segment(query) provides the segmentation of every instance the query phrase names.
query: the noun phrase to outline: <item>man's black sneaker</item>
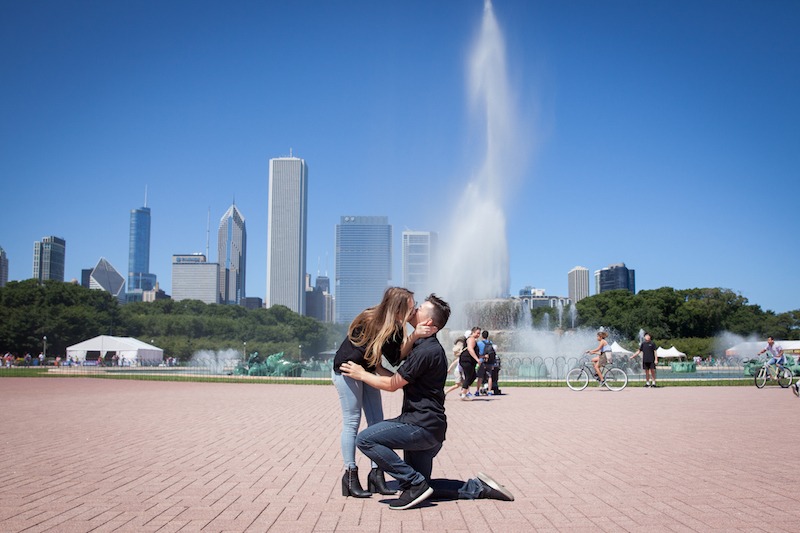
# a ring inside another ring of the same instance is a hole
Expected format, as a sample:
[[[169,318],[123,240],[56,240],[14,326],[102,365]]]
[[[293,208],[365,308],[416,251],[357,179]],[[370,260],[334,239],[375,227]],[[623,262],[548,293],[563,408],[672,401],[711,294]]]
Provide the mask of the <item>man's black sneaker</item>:
[[[651,388],[659,388],[659,387],[655,382],[651,384]]]
[[[792,392],[796,395],[794,396],[800,397],[800,382],[793,384],[792,387]]]
[[[389,506],[390,509],[395,510],[404,510],[415,506],[421,503],[433,494],[433,490],[426,481],[424,481],[417,485],[412,485],[410,488],[403,491],[398,500]]]
[[[506,501],[514,501],[514,497],[509,490],[497,482],[488,475],[480,471],[476,476],[482,485],[481,497]]]

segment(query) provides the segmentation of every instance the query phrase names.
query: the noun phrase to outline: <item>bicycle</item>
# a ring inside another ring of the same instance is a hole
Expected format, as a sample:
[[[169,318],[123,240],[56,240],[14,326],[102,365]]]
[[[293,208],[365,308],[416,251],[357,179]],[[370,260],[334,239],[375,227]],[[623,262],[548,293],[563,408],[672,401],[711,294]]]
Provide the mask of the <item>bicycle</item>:
[[[792,385],[793,377],[793,373],[791,369],[779,363],[776,363],[778,370],[776,379],[781,388],[787,388]],[[755,374],[754,379],[755,386],[760,389],[762,389],[766,385],[768,376],[773,380],[771,369],[767,359]]]
[[[566,380],[566,384],[571,390],[580,391],[586,388],[589,382],[590,376],[595,376],[594,368],[588,361],[584,360],[581,366],[574,368],[567,373]],[[610,390],[615,391],[621,391],[627,386],[628,380],[627,374],[619,368],[604,365],[602,369],[602,378],[606,387]]]

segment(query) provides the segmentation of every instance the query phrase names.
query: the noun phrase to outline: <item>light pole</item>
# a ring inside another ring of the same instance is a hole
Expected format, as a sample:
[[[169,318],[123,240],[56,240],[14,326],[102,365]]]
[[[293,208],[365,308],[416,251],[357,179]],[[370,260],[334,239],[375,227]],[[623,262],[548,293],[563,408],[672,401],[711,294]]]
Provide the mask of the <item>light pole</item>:
[[[301,361],[302,359],[302,345],[299,345],[299,350],[298,361]]]
[[[246,360],[247,358],[246,351],[246,347],[247,343],[245,340],[243,343],[243,360]]]
[[[47,339],[47,336],[43,336],[43,354],[46,358]]]

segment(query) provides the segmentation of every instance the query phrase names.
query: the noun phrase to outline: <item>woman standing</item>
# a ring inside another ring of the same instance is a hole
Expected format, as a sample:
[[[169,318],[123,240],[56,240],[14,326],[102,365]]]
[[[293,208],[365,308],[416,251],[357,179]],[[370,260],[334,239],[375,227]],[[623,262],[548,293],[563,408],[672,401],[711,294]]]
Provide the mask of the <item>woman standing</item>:
[[[608,337],[608,333],[604,331],[597,332],[597,339],[599,343],[597,348],[586,352],[597,356],[591,359],[592,364],[593,363],[600,386],[605,384],[602,374],[602,367],[611,362],[611,348],[606,339]]]
[[[383,420],[383,415],[380,391],[341,373],[340,366],[349,360],[364,367],[367,371],[385,375],[391,374],[381,366],[382,355],[395,367],[409,354],[416,339],[427,337],[436,332],[436,327],[421,325],[409,336],[405,336],[405,325],[415,311],[413,293],[404,288],[390,287],[385,292],[380,304],[362,311],[351,323],[346,337],[337,351],[334,361],[332,378],[340,399],[343,417],[343,427],[341,435],[341,449],[346,471],[342,479],[342,495],[362,498],[371,496],[371,491],[386,495],[396,493],[386,486],[383,472],[373,463],[368,479],[368,490],[364,490],[360,484],[355,458],[355,443],[363,409],[368,426]]]

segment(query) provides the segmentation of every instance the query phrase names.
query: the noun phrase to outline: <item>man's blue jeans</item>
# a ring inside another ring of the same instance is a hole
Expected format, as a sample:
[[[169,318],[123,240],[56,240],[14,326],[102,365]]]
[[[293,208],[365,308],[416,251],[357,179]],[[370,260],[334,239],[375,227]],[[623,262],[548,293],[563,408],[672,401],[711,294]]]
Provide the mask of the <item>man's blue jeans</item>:
[[[367,428],[359,433],[356,442],[358,448],[375,463],[378,467],[399,481],[400,488],[404,490],[431,478],[432,464],[433,459],[442,447],[442,443],[429,431],[418,426],[399,422],[396,418],[379,422]],[[404,460],[393,450],[404,450]]]

